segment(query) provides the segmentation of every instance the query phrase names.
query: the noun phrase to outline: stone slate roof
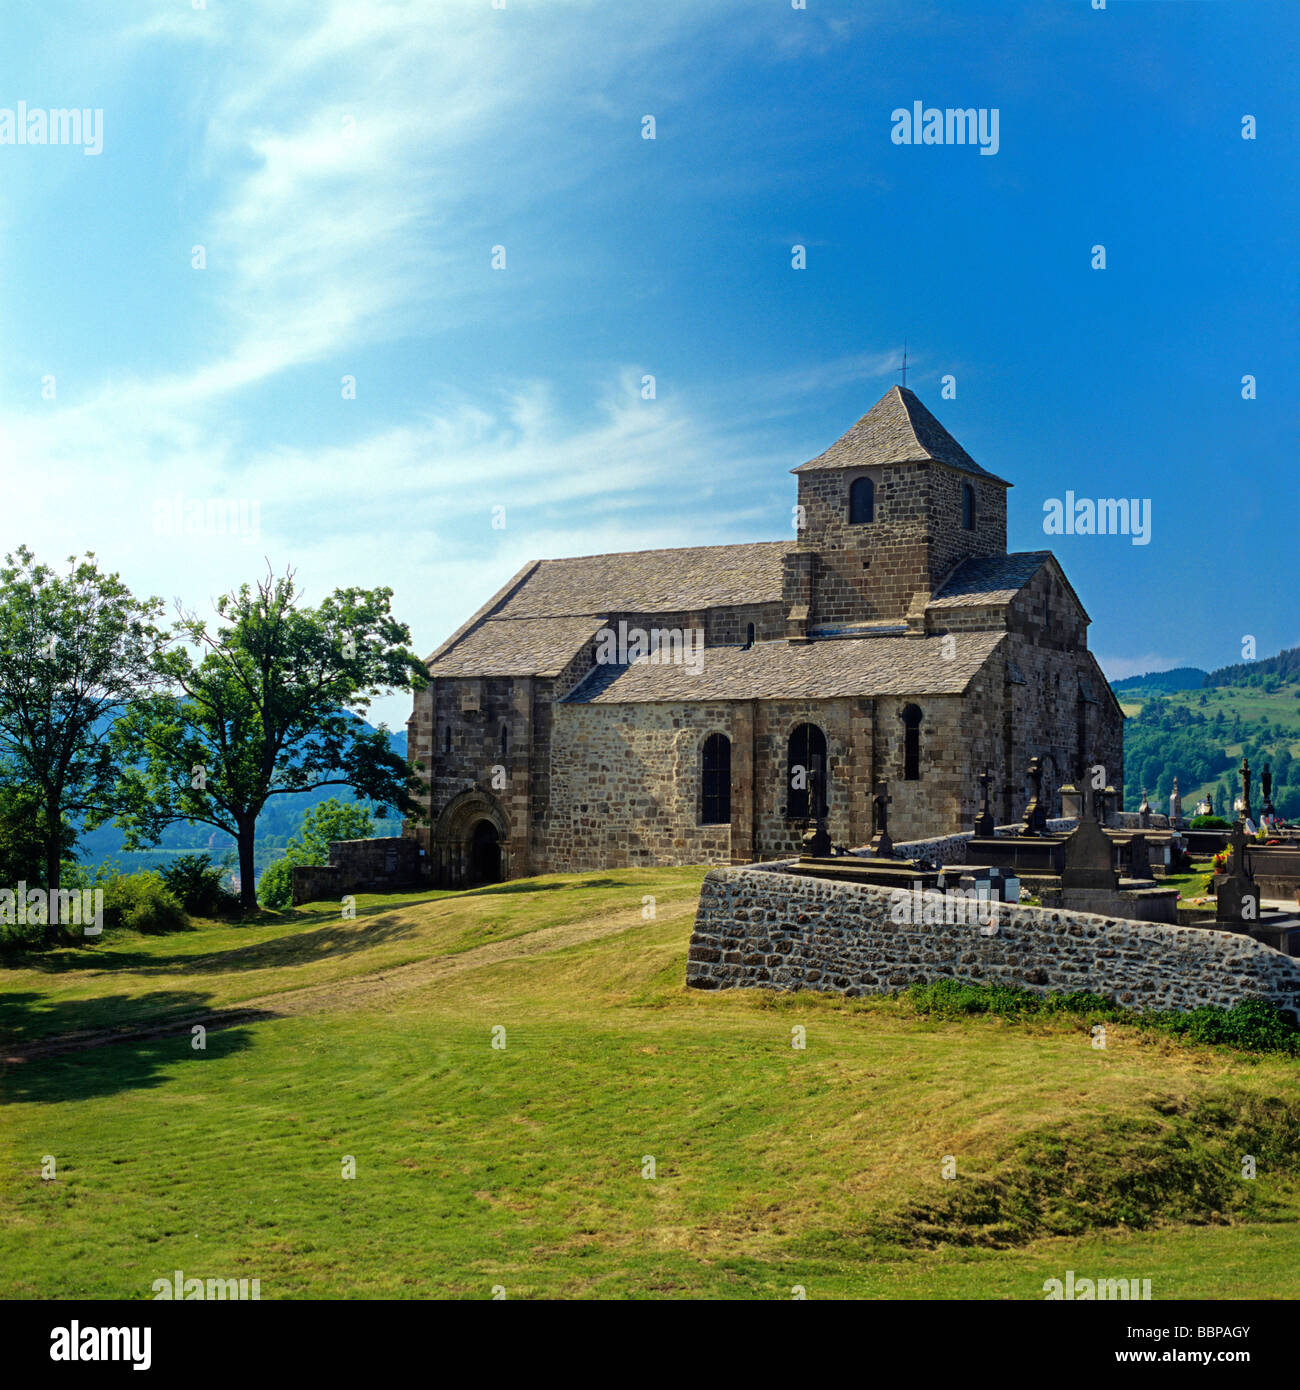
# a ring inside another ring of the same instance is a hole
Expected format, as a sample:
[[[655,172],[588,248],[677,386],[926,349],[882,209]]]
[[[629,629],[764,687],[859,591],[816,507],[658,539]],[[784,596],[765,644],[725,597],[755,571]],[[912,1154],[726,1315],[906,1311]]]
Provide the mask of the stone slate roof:
[[[607,704],[754,699],[820,699],[850,696],[961,694],[1006,634],[998,631],[956,634],[954,659],[944,659],[944,639],[896,637],[816,640],[807,644],[782,641],[760,642],[750,648],[712,647],[704,649],[698,675],[682,664],[653,664],[647,660],[624,666],[599,666],[567,697],[569,702]]]
[[[928,604],[927,608],[945,608],[979,606],[999,606],[1009,604],[1046,562],[1053,558],[1050,551],[1020,552],[965,560],[950,574]]]
[[[792,471],[796,473],[821,469],[838,469],[906,462],[940,462],[971,474],[1012,486],[977,464],[911,390],[895,385],[854,425],[822,454]]]
[[[785,553],[794,548],[792,541],[768,542],[627,552],[541,561],[494,616],[512,618],[586,614],[670,612],[757,603],[779,603],[782,599],[782,566]]]
[[[477,677],[537,675],[546,676],[557,675],[577,651],[592,640],[604,620],[591,616],[512,619],[489,618],[465,634],[449,648],[430,659],[429,670],[434,677],[456,676]]]
[[[606,615],[621,613],[674,613],[718,607],[781,602],[783,559],[792,542],[778,541],[607,554],[531,562],[426,659],[433,676],[557,675],[602,626]]]

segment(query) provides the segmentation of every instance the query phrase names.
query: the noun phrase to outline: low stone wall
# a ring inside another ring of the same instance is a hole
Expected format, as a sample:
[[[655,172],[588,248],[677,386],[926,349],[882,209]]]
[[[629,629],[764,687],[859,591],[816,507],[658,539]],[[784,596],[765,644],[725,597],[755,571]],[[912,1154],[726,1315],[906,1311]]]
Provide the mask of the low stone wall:
[[[291,872],[291,901],[294,906],[340,898],[344,895],[344,877],[341,869],[328,866],[294,866]]]
[[[1133,811],[1119,811],[1113,813],[1110,822],[1111,828],[1133,830],[1142,829],[1140,813]],[[1167,815],[1153,812],[1149,816],[1149,825],[1144,828],[1165,830],[1169,828],[1169,819]]]
[[[745,867],[713,870],[705,876],[688,958],[686,984],[701,989],[752,987],[819,990],[853,995],[889,992],[911,984],[946,979],[1017,986],[1039,992],[1093,991],[1130,1008],[1187,1010],[1204,1005],[1229,1006],[1249,996],[1264,996],[1300,1019],[1300,962],[1246,936],[1217,930],[1140,923],[1069,911],[1017,906],[1000,908],[994,933],[985,936],[978,925],[894,923],[890,890]]]
[[[308,902],[326,900],[360,892],[392,892],[415,887],[420,884],[419,845],[412,839],[401,837],[379,837],[370,839],[329,842],[330,866],[295,866],[291,873],[292,901],[295,906]]]
[[[946,864],[959,864],[967,862],[967,845],[974,832],[962,832],[932,839],[911,841],[894,845],[894,854],[905,859],[919,859]],[[871,856],[870,848],[864,847],[853,852],[865,856]]]
[[[896,855],[906,859],[924,859],[944,864],[967,863],[967,844],[974,836],[973,830],[930,839],[895,843],[894,850]],[[1049,819],[1047,826],[1050,833],[1067,833],[1076,827],[1078,819],[1072,818]],[[1022,822],[994,828],[994,836],[1000,838],[1013,837],[1021,832]],[[866,846],[852,852],[862,855],[869,855],[870,851]]]

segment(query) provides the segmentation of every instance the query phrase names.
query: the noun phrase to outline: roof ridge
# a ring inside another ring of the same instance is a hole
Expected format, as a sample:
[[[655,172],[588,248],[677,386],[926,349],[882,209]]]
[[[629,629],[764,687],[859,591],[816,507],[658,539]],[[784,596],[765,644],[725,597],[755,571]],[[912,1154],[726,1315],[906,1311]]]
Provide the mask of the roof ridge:
[[[539,564],[560,564],[583,560],[664,554],[679,554],[689,551],[743,549],[761,546],[781,546],[793,549],[798,542],[790,540],[767,540],[721,543],[704,545],[648,548],[650,549],[591,553],[542,559]]]

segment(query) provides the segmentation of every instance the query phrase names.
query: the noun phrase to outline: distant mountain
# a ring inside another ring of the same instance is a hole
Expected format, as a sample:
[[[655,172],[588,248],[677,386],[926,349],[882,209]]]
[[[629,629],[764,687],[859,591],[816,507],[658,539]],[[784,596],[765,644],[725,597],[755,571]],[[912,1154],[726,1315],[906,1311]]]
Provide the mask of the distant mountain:
[[[1300,682],[1300,647],[1286,649],[1271,657],[1221,668],[1207,675],[1205,682],[1206,686],[1236,685],[1251,687],[1267,686],[1270,681],[1293,683]]]
[[[1199,689],[1206,683],[1207,673],[1200,668],[1186,667],[1159,672],[1155,672],[1111,682],[1111,688],[1118,694],[1122,692],[1155,691],[1166,692]]]

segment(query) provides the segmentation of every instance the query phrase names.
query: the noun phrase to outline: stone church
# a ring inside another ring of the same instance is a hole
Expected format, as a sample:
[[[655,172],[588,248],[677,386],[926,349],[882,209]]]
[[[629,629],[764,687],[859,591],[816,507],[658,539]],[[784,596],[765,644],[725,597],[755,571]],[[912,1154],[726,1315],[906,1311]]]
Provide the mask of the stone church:
[[[991,769],[994,817],[1002,824],[1021,815],[1029,795],[1026,765],[1039,756],[1048,814],[1060,814],[1060,788],[1095,763],[1122,789],[1122,712],[1087,645],[1088,615],[1050,551],[1007,553],[1007,482],[978,465],[909,389],[895,386],[825,452],[797,468],[797,531],[787,540],[531,561],[427,658],[431,685],[415,698],[407,745],[427,781],[427,824],[407,824],[431,882],[451,886],[547,872],[680,863],[742,863],[795,853],[808,816],[822,810],[834,842],[859,847],[873,834],[871,787],[889,782],[891,834],[899,841],[969,829],[978,808],[980,769]]]

